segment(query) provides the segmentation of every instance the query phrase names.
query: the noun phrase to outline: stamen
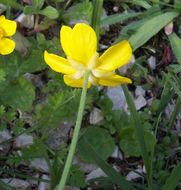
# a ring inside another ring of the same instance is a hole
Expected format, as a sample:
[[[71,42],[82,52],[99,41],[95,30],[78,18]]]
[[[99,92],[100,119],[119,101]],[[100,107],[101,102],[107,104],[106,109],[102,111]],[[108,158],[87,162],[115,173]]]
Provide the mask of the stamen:
[[[91,58],[89,61],[88,66],[87,64],[87,69],[92,70],[96,67],[97,61],[98,63],[99,54],[96,52]]]
[[[98,80],[91,74],[89,77],[89,82],[94,85],[98,85]]]
[[[69,57],[67,57],[68,60],[71,65],[74,69],[79,71],[84,70],[86,69],[84,65],[81,63],[77,61],[76,61],[73,59]]]
[[[84,70],[82,71],[77,71],[76,73],[69,75],[72,79],[78,79],[82,78],[85,72]]]
[[[102,78],[111,76],[115,73],[111,71],[111,72],[106,71],[98,69],[94,69],[92,72],[93,75],[98,78]]]

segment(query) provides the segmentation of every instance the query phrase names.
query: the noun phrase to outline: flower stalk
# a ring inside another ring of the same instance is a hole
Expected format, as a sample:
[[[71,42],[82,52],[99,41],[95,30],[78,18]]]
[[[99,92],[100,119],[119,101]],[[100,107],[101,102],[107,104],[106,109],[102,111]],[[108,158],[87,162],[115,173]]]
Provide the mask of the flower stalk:
[[[65,165],[60,182],[58,185],[57,190],[64,190],[65,185],[68,177],[69,175],[70,170],[73,158],[76,149],[77,141],[78,143],[79,134],[81,126],[84,110],[85,106],[87,91],[88,81],[90,73],[90,70],[87,70],[84,75],[84,79],[82,91],[79,107],[78,112],[76,123],[74,130],[73,137],[71,142],[69,151]]]

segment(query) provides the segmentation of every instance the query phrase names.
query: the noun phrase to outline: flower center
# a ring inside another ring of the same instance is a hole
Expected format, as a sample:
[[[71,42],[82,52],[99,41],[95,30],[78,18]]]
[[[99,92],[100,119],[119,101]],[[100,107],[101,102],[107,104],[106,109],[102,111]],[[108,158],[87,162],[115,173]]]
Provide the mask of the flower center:
[[[77,71],[76,73],[72,74],[72,78],[77,79],[79,79],[83,77],[86,70],[90,70],[91,71],[89,79],[89,80],[92,84],[94,80],[95,81],[93,74],[93,71],[96,66],[99,55],[97,52],[90,58],[90,59],[87,65],[82,64],[82,63],[75,60],[69,57],[67,58],[72,67]]]
[[[76,72],[70,76],[75,80],[78,79],[83,78],[84,75],[86,70],[92,71],[90,73],[89,79],[89,82],[94,85],[97,85],[98,83],[99,78],[104,78],[110,76],[114,74],[114,72],[110,72],[102,70],[95,68],[98,66],[98,62],[99,54],[96,52],[90,59],[87,65],[82,64],[82,63],[75,60],[69,57],[67,57],[68,60],[71,65],[77,72]]]

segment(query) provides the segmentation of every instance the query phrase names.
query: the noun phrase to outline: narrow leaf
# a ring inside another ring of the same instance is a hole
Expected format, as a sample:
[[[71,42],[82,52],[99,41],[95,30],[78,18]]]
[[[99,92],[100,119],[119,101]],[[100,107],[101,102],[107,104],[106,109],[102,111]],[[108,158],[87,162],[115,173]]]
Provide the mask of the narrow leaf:
[[[92,14],[91,25],[94,29],[97,35],[98,40],[99,42],[99,36],[100,24],[100,20],[102,13],[103,0],[94,0],[93,3],[93,10]]]
[[[173,52],[175,55],[179,63],[181,64],[181,52],[180,54],[181,50],[181,39],[174,33],[170,34],[169,37],[168,35],[170,42]]]
[[[163,187],[162,190],[174,190],[178,184],[178,183],[181,179],[181,164],[180,164],[174,168],[171,174],[167,179],[166,182]]]
[[[176,12],[169,12],[159,15],[156,16],[150,19],[146,22],[129,38],[129,42],[131,43],[133,50],[135,50],[144,44],[152,37],[157,33],[166,25],[174,19],[179,14]]]
[[[129,93],[127,86],[123,85],[122,84],[122,88],[124,92],[129,109],[132,117],[132,120],[134,124],[135,128],[135,132],[137,139],[138,140],[142,155],[146,169],[147,173],[147,177],[148,183],[151,187],[152,184],[152,180],[150,168],[150,160],[148,154],[147,146],[145,141],[143,127],[140,120],[139,116],[135,107],[135,105],[131,96]]]
[[[106,17],[101,20],[101,24],[104,25],[109,25],[114,24],[116,23],[125,21],[131,18],[133,18],[140,15],[140,13],[123,13],[119,14],[120,13],[109,16]]]
[[[23,10],[23,6],[15,1],[13,0],[0,0],[0,4],[1,3],[5,5],[9,6],[15,9]]]

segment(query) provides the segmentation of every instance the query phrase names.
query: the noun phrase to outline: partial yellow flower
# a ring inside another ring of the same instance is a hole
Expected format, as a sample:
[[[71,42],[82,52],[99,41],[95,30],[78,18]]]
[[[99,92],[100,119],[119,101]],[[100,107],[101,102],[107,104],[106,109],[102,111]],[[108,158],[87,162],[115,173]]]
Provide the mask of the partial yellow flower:
[[[17,26],[16,22],[14,21],[9,20],[5,18],[6,17],[2,15],[1,17],[0,15],[0,54],[5,55],[9,54],[14,50],[15,46],[15,42],[8,37],[10,37],[15,34]]]
[[[88,81],[88,88],[92,85],[115,86],[125,83],[131,83],[132,81],[128,78],[117,75],[115,72],[116,69],[123,66],[128,63],[132,55],[132,49],[128,41],[125,40],[117,44],[112,46],[108,49],[100,56],[97,52],[97,40],[95,32],[89,25],[82,23],[74,25],[73,29],[67,26],[63,26],[60,31],[60,41],[67,58],[60,57],[54,54],[51,54],[46,51],[44,53],[44,58],[46,63],[55,71],[64,74],[64,81],[68,86],[75,87],[83,87],[83,79],[85,71],[90,70],[90,75]]]

